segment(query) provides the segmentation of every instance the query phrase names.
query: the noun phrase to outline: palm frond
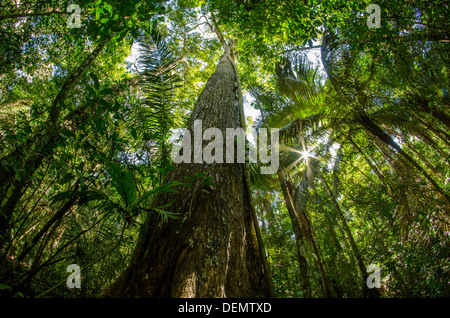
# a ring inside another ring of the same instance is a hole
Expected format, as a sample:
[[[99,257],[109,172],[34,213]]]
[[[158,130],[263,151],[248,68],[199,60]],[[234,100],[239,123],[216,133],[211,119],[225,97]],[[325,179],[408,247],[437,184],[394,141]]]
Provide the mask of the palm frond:
[[[142,93],[141,106],[138,112],[139,120],[142,124],[141,128],[141,132],[154,140],[160,152],[161,160],[167,163],[169,152],[167,143],[170,129],[175,126],[173,111],[176,106],[173,100],[174,92],[180,81],[177,70],[179,64],[177,59],[173,56],[169,48],[158,32],[154,31],[150,34],[144,36],[139,39],[140,55],[138,62],[141,78],[140,85]]]

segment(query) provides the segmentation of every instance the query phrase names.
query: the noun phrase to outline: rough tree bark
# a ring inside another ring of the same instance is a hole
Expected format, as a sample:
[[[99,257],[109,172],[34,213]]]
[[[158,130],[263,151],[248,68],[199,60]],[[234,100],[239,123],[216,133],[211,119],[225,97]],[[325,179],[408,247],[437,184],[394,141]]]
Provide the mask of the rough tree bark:
[[[114,283],[104,292],[103,297],[265,297],[272,296],[267,270],[257,237],[258,233],[255,222],[245,163],[222,163],[180,163],[168,174],[166,181],[176,180],[183,181],[201,171],[214,179],[213,189],[207,188],[199,177],[189,187],[178,193],[159,193],[152,204],[156,207],[173,202],[167,209],[180,215],[166,222],[156,212],[149,215],[141,231],[130,265]],[[227,128],[243,127],[243,112],[239,77],[230,48],[225,47],[225,52],[220,59],[216,70],[207,83],[199,98],[193,111],[188,129],[193,137],[194,120],[202,120],[203,131],[210,127],[215,127],[225,132]]]

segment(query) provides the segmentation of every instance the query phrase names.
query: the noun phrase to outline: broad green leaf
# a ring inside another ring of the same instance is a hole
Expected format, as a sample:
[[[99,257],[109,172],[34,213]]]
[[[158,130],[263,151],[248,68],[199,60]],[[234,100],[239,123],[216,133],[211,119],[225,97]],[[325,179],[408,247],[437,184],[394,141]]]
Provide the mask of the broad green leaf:
[[[184,183],[176,181],[172,181],[172,182],[166,184],[149,191],[145,192],[139,199],[136,203],[136,206],[138,206],[145,200],[150,196],[161,192],[170,192],[177,193],[178,191],[174,189],[173,188],[173,187],[183,185],[187,185]]]
[[[138,139],[137,138],[137,133],[135,128],[131,128],[130,131],[130,133],[134,140]]]
[[[89,72],[89,74],[92,79],[94,83],[94,88],[95,86],[96,90],[99,90],[100,87],[98,78],[95,74],[91,72],[90,74]]]
[[[105,88],[100,91],[100,95],[104,96],[107,95],[111,94],[113,91],[111,88]]]

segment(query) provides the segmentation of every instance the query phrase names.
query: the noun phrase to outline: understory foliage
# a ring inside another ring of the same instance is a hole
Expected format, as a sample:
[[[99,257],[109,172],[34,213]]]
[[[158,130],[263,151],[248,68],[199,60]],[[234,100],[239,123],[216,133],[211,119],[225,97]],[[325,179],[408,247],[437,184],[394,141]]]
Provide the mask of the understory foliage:
[[[143,222],[149,213],[158,213],[166,220],[177,217],[170,209],[171,202],[155,208],[150,202],[158,192],[191,191],[187,180],[164,181],[173,164],[170,157],[173,141],[171,129],[186,127],[191,111],[222,52],[211,26],[215,25],[235,43],[246,109],[254,118],[246,127],[280,129],[280,174],[260,175],[259,164],[249,164],[252,195],[277,297],[450,297],[450,142],[449,5],[442,1],[378,1],[382,14],[381,28],[368,29],[366,8],[370,1],[273,1],[269,0],[77,1],[82,10],[82,28],[67,28],[67,8],[71,1],[0,1],[0,254],[0,295],[8,297],[97,297],[116,280],[129,263]],[[372,263],[381,269],[381,287],[375,291],[366,291],[367,270]],[[66,285],[68,264],[80,265],[82,288],[68,289]],[[200,173],[190,178],[204,178]]]

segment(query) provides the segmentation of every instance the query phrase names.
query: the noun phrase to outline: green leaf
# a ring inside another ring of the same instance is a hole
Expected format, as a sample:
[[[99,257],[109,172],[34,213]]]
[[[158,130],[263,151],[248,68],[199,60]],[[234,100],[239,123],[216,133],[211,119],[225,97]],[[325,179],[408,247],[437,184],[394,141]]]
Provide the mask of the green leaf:
[[[100,95],[103,96],[111,94],[114,91],[110,88],[105,88],[100,91]]]
[[[143,135],[143,137],[142,137],[144,141],[150,141],[151,139],[151,135],[149,133],[145,132]]]
[[[162,217],[164,222],[167,222],[169,218],[175,219],[181,214],[168,211],[163,210],[159,208],[154,208],[154,210],[158,212]]]
[[[97,95],[94,89],[89,85],[86,86],[88,92],[90,96],[91,97],[95,97]]]
[[[101,98],[99,102],[105,109],[109,109],[110,105],[106,100],[102,99]]]
[[[133,181],[133,176],[131,172],[127,171],[125,175],[125,177],[124,181],[126,198],[127,206],[134,206],[136,201],[137,197],[136,187]]]
[[[125,203],[126,207],[130,207],[135,205],[136,197],[136,186],[133,181],[133,174],[129,171],[123,172],[119,164],[112,162],[108,163],[109,169],[108,171],[112,179],[114,187]]]
[[[55,203],[66,199],[70,199],[79,195],[80,195],[81,192],[77,191],[65,191],[57,194],[51,198],[50,197],[51,204],[55,204]]]
[[[64,137],[68,138],[71,137],[75,138],[76,136],[74,132],[70,130],[63,128],[62,130],[61,128],[60,134]]]
[[[94,121],[94,123],[96,128],[99,133],[103,135],[104,134],[106,133],[107,129],[105,123],[105,121],[101,118],[99,118]]]
[[[135,128],[131,128],[130,133],[134,140],[138,139],[137,138],[137,133]]]
[[[206,181],[202,182],[206,185],[213,187],[215,184],[214,182],[208,181]]]
[[[71,173],[68,173],[64,174],[61,178],[59,182],[59,184],[64,184],[70,181],[74,178],[74,175]]]
[[[99,90],[99,82],[98,78],[95,74],[91,72],[90,74],[89,72],[89,75],[92,79],[94,83],[94,88],[95,86],[96,90]]]
[[[57,202],[62,201],[67,199],[71,199],[75,197],[79,197],[80,204],[85,204],[91,201],[102,200],[107,200],[108,196],[104,193],[100,191],[96,190],[97,191],[67,191],[61,192],[50,198],[51,204],[55,204]]]
[[[0,284],[0,290],[10,289],[9,288],[11,287],[9,286],[4,284]]]
[[[197,178],[201,178],[205,176],[206,174],[203,172],[199,172],[195,173],[195,175]]]
[[[136,207],[140,204],[150,196],[161,192],[170,192],[177,193],[178,191],[174,189],[173,188],[173,187],[182,185],[186,184],[178,181],[173,181],[161,186],[156,188],[152,190],[145,192],[136,203]]]

